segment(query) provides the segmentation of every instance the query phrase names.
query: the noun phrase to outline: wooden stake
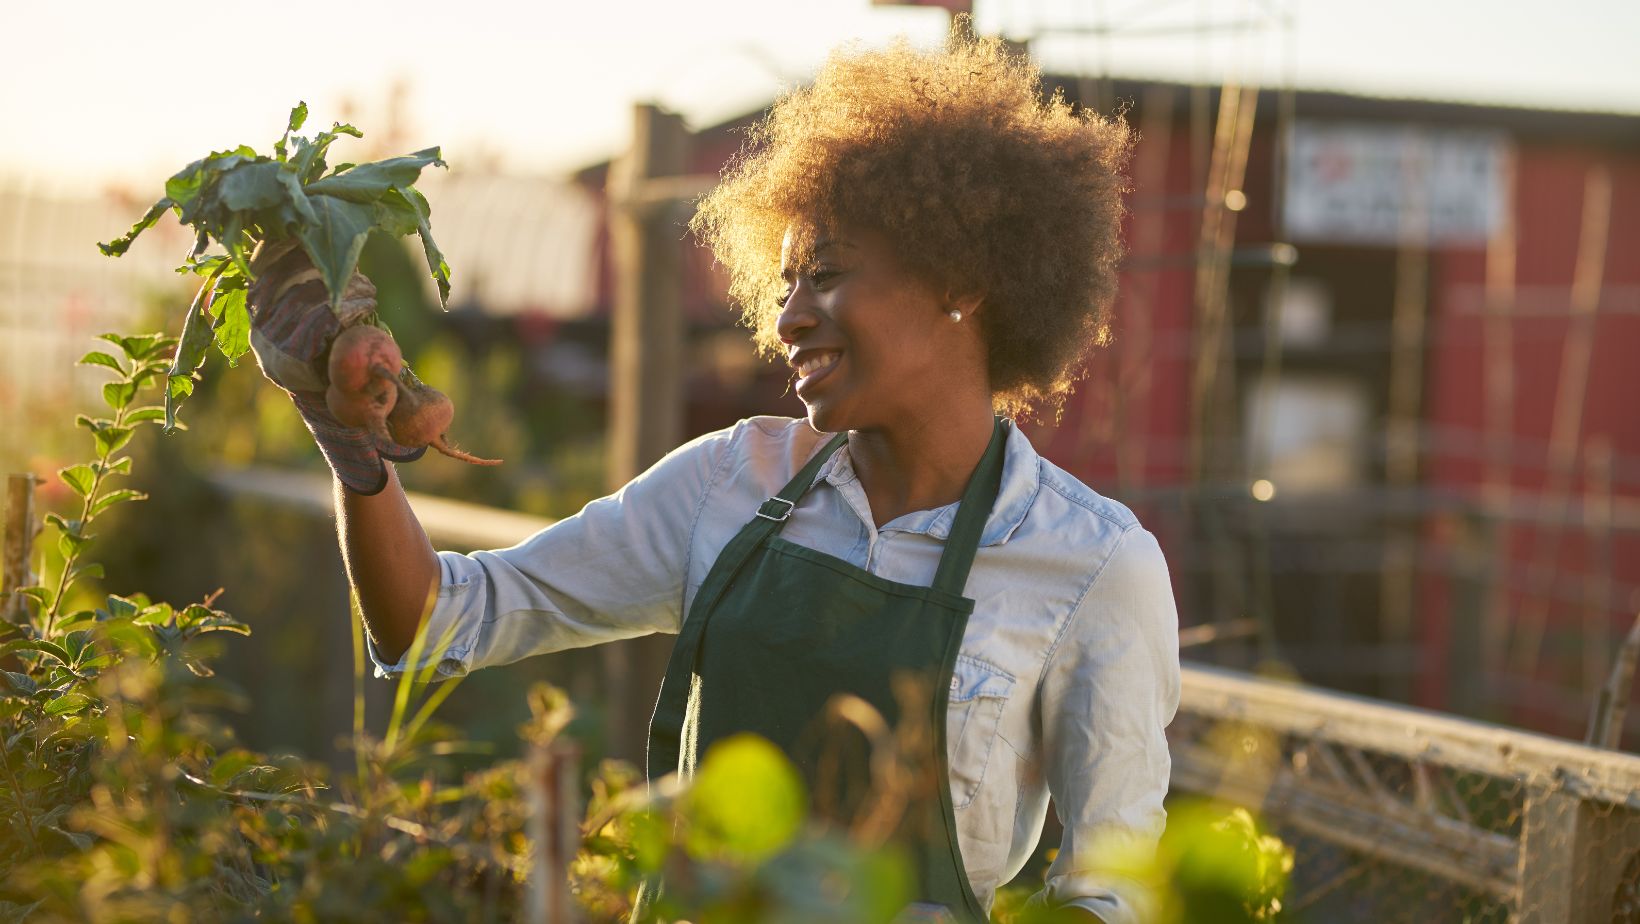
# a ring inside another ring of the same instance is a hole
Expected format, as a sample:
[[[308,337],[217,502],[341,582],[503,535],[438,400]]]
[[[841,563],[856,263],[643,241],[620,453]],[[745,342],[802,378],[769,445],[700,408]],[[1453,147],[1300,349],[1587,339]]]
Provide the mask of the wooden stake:
[[[1600,298],[1609,233],[1612,182],[1609,166],[1593,165],[1587,173],[1580,235],[1572,288],[1572,308],[1561,360],[1550,437],[1546,496],[1553,509],[1563,516],[1569,512],[1572,475],[1580,442],[1583,408],[1586,399],[1597,309]],[[1523,604],[1512,665],[1521,675],[1529,675],[1538,666],[1546,633],[1549,603],[1545,594],[1533,594]],[[1547,574],[1557,561],[1562,530],[1548,525],[1536,530],[1532,571]]]
[[[1225,466],[1209,467],[1210,447],[1222,445],[1230,416],[1222,411],[1234,385],[1221,374],[1232,371],[1226,357],[1229,345],[1228,288],[1229,260],[1235,236],[1236,213],[1226,207],[1226,194],[1243,186],[1259,91],[1227,82],[1220,92],[1218,117],[1207,177],[1195,279],[1194,365],[1191,386],[1190,480],[1195,487],[1220,484],[1226,475]],[[1220,512],[1209,505],[1199,509],[1213,567],[1213,622],[1220,623],[1243,615],[1246,582],[1237,580],[1239,549],[1227,537]],[[1239,476],[1240,466],[1230,470]]]
[[[578,796],[579,747],[574,741],[560,738],[545,746],[532,749],[529,763],[530,785],[530,814],[528,833],[534,846],[534,862],[529,885],[527,916],[528,924],[572,924],[579,919],[571,899],[568,869],[580,846],[580,812]]]
[[[688,138],[681,117],[641,103],[635,107],[631,151],[612,166],[609,185],[611,239],[616,279],[611,351],[607,487],[614,492],[682,442],[684,328],[681,303],[680,201],[673,188],[685,169]],[[640,707],[662,675],[673,640],[655,637],[600,645],[600,656],[608,682],[606,731],[613,755],[641,761],[645,748],[645,716]]]
[[[1518,243],[1515,218],[1516,168],[1512,151],[1504,156],[1501,182],[1507,196],[1498,225],[1486,248],[1485,318],[1483,324],[1483,368],[1485,455],[1483,493],[1490,508],[1504,514],[1491,520],[1492,574],[1496,577],[1511,573],[1514,526],[1508,514],[1513,494],[1512,436],[1515,428],[1513,416],[1515,392],[1512,308],[1516,297]],[[1504,670],[1511,601],[1506,582],[1492,579],[1482,617],[1480,648],[1484,687],[1489,689]]]
[[[1420,164],[1418,169],[1404,167],[1400,236],[1392,310],[1390,387],[1386,439],[1385,479],[1391,491],[1407,491],[1415,487],[1419,468],[1419,433],[1428,293],[1429,234],[1426,175]],[[1411,649],[1411,628],[1415,594],[1416,518],[1404,522],[1393,519],[1386,523],[1384,564],[1380,584],[1380,630],[1385,644]],[[1406,700],[1410,691],[1410,678],[1401,673],[1385,678],[1385,693],[1395,700]]]
[[[1582,633],[1583,647],[1583,690],[1590,692],[1597,691],[1602,683],[1611,631],[1613,475],[1613,448],[1609,436],[1602,434],[1590,438],[1585,461],[1584,519],[1588,564]]]
[[[0,599],[0,619],[13,624],[24,624],[28,617],[26,598],[14,592],[19,588],[32,585],[34,580],[30,566],[33,539],[38,530],[33,503],[36,478],[31,474],[14,474],[7,477],[7,499],[4,536],[3,583],[0,587],[5,593]]]

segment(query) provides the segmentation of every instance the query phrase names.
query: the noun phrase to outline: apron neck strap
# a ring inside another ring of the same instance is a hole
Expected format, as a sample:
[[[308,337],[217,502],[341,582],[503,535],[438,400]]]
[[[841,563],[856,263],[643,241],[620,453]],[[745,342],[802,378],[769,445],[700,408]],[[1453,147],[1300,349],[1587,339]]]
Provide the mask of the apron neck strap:
[[[997,417],[991,440],[962,496],[954,522],[944,548],[932,587],[958,596],[962,595],[987,520],[1000,487],[1007,434],[1007,429],[1002,419]],[[764,525],[776,532],[812,484],[821,466],[847,441],[845,432],[836,435],[819,450],[778,494],[765,501],[759,508],[758,516],[770,522]]]
[[[847,431],[835,435],[807,462],[780,492],[763,503],[757,512],[764,518],[783,522],[797,503],[811,486],[820,468],[847,440]]]
[[[1001,418],[997,418],[990,442],[966,488],[944,548],[932,587],[961,597],[985,527],[1000,487],[1007,434],[1007,429]]]

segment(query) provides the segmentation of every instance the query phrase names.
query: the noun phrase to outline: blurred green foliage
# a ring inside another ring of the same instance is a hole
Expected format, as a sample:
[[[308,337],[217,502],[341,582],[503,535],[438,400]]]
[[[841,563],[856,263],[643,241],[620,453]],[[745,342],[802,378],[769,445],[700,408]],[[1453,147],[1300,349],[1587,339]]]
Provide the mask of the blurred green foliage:
[[[460,684],[434,682],[431,666],[398,679],[383,734],[371,734],[365,712],[362,622],[352,614],[353,726],[344,744],[352,765],[340,770],[296,756],[267,754],[242,746],[225,717],[248,706],[245,695],[214,672],[222,637],[249,634],[250,627],[217,608],[218,592],[185,606],[95,591],[104,571],[85,554],[113,511],[147,498],[118,482],[131,476],[133,438],[164,418],[161,407],[140,402],[163,379],[173,339],[113,336],[83,361],[114,374],[103,394],[108,416],[81,416],[93,456],[58,473],[72,504],[49,514],[39,585],[17,588],[28,618],[0,629],[0,922],[200,920],[345,921],[512,921],[523,915],[536,845],[529,840],[531,770],[523,760],[472,761],[486,750],[434,716]],[[590,920],[622,919],[644,884],[665,881],[642,920],[810,924],[890,922],[911,896],[911,866],[895,847],[861,843],[810,816],[799,772],[767,741],[741,735],[710,748],[688,787],[667,779],[650,787],[630,764],[604,760],[591,772],[581,848],[567,872],[579,903]],[[1110,857],[1161,897],[1162,923],[1274,920],[1293,855],[1243,812],[1203,806],[1176,812],[1159,852]],[[539,684],[516,701],[530,716],[512,732],[523,748],[543,749],[576,728],[567,695]],[[1028,907],[1026,888],[1000,894],[994,919],[1026,924],[1065,920],[1064,912]],[[194,538],[186,527],[167,522],[168,556],[190,555]],[[422,638],[411,651],[411,664],[439,644]]]

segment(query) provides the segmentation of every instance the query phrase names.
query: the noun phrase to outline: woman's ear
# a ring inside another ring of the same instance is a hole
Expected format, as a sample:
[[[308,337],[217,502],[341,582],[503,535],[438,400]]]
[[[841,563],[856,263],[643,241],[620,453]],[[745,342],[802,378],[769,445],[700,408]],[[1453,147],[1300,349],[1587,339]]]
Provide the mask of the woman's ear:
[[[985,299],[983,292],[969,292],[959,293],[948,289],[944,301],[946,312],[958,311],[964,319],[976,316],[983,306]]]

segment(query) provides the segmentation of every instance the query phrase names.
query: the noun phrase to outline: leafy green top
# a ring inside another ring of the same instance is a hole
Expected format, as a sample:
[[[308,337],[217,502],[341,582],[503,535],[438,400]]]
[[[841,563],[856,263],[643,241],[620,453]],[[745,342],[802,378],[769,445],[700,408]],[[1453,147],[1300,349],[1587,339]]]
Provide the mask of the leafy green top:
[[[249,348],[249,319],[245,299],[251,279],[250,258],[258,244],[296,237],[312,261],[337,307],[370,231],[377,230],[397,236],[418,233],[442,303],[448,299],[450,270],[431,236],[429,203],[413,185],[427,165],[445,166],[437,147],[364,165],[344,163],[327,170],[326,153],[340,135],[363,137],[357,128],[340,122],[311,139],[291,135],[306,122],[307,106],[300,102],[291,112],[286,129],[269,158],[246,146],[214,153],[183,168],[166,182],[165,193],[123,237],[98,245],[105,255],[119,256],[169,209],[196,232],[196,242],[178,271],[206,277],[186,319],[166,390],[166,430],[174,429],[176,408],[192,391],[196,371],[211,340],[232,364]],[[207,256],[204,252],[214,240],[225,253]]]

